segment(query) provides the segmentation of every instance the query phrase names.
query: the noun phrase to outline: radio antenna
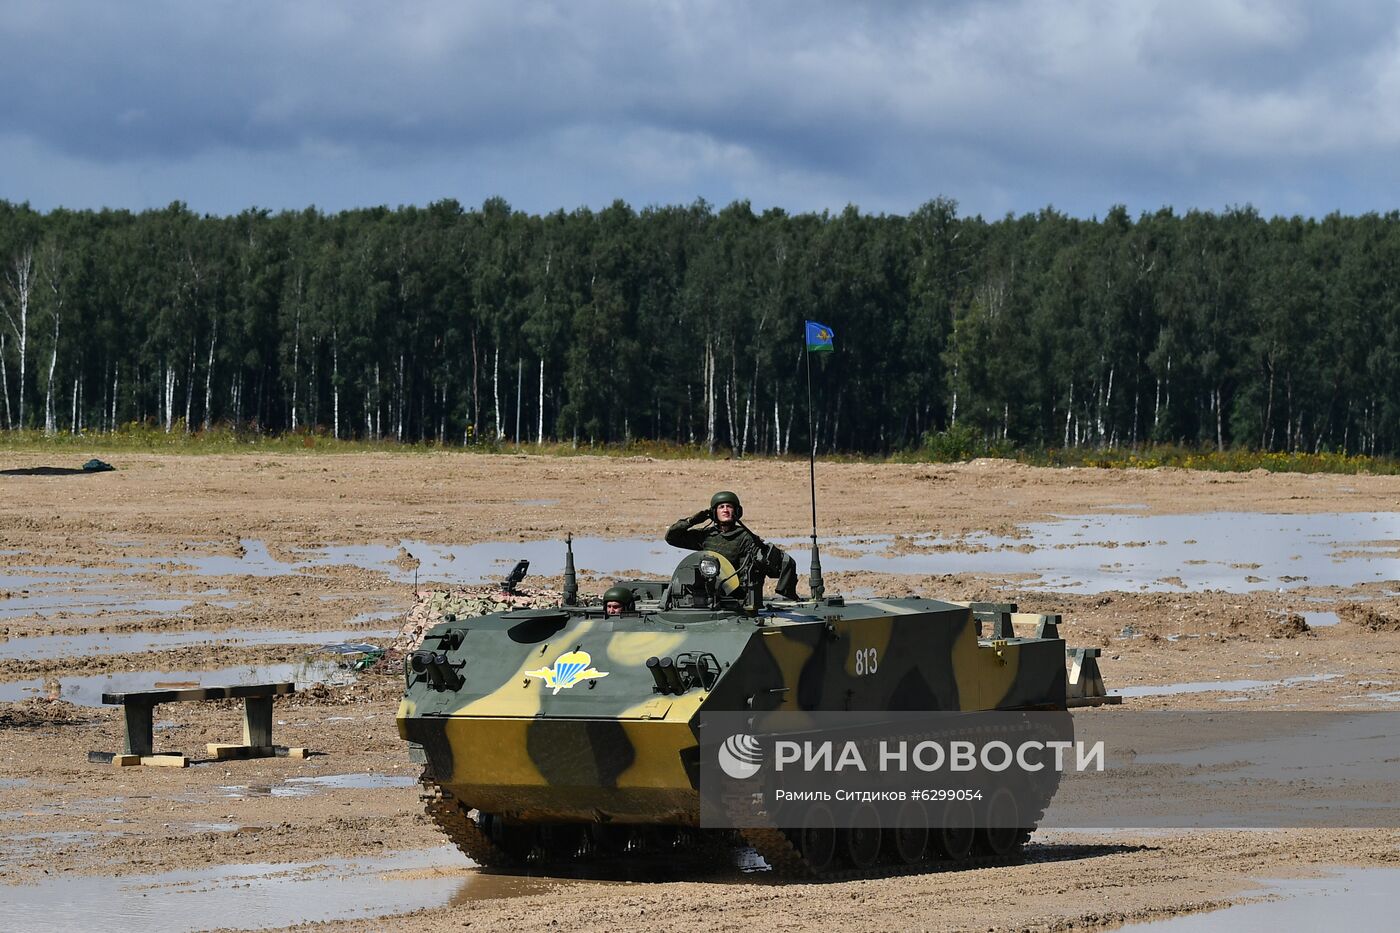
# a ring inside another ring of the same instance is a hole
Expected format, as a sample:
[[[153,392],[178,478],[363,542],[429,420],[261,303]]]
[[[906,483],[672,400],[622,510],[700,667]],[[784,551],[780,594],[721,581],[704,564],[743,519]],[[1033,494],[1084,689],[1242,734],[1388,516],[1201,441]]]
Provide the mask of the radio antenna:
[[[812,398],[811,358],[814,352],[829,352],[834,348],[830,329],[809,320],[806,324],[806,366],[809,424],[809,480],[812,522],[812,545],[809,572],[809,582],[812,599],[817,600],[823,599],[825,590],[820,561],[817,528],[815,478],[815,457],[817,445],[814,422],[814,410]]]

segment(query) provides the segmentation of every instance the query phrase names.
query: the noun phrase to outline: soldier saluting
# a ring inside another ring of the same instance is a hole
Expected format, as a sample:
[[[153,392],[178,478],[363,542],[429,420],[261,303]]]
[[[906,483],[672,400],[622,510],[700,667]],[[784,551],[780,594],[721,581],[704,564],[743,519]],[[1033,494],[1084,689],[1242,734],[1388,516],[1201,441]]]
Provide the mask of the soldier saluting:
[[[794,559],[775,546],[768,545],[741,522],[743,511],[738,495],[731,491],[719,491],[712,496],[709,509],[700,511],[689,517],[682,518],[668,528],[665,537],[666,544],[690,550],[709,550],[721,555],[742,572],[748,567],[752,576],[777,578],[776,593],[786,599],[797,601],[797,571]],[[713,525],[696,528],[709,520]]]

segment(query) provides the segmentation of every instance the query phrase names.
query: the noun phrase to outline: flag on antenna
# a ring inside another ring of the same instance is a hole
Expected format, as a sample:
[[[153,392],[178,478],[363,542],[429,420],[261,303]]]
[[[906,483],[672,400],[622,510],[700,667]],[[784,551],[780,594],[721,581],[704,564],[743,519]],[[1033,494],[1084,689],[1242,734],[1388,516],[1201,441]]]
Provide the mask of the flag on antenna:
[[[806,321],[806,341],[808,353],[829,352],[834,352],[833,334],[830,328],[822,324],[811,321]]]

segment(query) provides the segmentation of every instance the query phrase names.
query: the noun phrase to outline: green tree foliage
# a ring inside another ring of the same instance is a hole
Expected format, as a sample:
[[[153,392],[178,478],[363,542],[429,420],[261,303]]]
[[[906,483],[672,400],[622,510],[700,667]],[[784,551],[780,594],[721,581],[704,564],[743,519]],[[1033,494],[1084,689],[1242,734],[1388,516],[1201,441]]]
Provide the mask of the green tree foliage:
[[[802,452],[808,443],[802,321],[819,320],[834,328],[838,353],[813,360],[814,420],[819,449],[879,453],[933,446],[972,453],[1027,448],[1118,448],[1153,443],[1311,453],[1323,451],[1395,455],[1400,447],[1400,214],[1263,219],[1252,208],[1132,215],[1116,205],[1102,219],[1078,220],[1053,210],[995,220],[961,216],[950,199],[932,200],[909,215],[756,213],[750,204],[629,207],[529,215],[495,197],[474,210],[449,200],[419,207],[199,216],[178,202],[162,210],[39,213],[22,204],[0,203],[0,428],[103,433],[134,422],[169,433],[225,426],[242,433],[314,432],[345,438],[492,444],[541,439],[585,445],[655,439],[749,453]]]

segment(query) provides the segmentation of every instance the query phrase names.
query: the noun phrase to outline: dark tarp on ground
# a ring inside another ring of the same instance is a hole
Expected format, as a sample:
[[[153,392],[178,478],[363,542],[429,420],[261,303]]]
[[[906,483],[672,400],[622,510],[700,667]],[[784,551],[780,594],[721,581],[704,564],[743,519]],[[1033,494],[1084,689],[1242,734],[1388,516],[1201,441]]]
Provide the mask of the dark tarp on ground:
[[[45,476],[78,475],[116,470],[113,466],[101,460],[95,458],[86,462],[81,468],[55,467],[48,466],[12,469],[0,471],[0,475],[11,476]]]

